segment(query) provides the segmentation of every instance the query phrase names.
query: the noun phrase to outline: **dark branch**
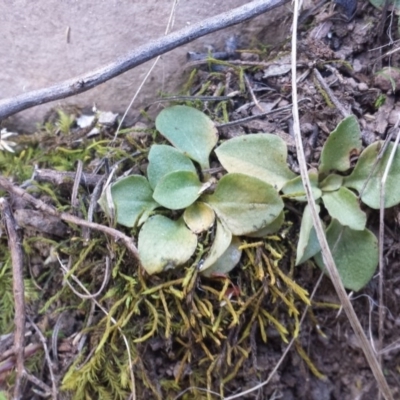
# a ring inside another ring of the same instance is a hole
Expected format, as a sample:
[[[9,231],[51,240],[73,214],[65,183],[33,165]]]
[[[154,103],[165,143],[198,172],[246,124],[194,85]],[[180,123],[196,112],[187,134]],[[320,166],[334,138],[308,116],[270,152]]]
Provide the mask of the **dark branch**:
[[[208,34],[228,27],[248,20],[288,2],[290,0],[256,0],[242,6],[202,21],[191,26],[177,31],[144,45],[121,57],[114,62],[86,74],[61,82],[50,87],[33,91],[0,101],[0,120],[4,119],[23,110],[45,103],[75,95],[86,91],[119,75],[147,61]]]

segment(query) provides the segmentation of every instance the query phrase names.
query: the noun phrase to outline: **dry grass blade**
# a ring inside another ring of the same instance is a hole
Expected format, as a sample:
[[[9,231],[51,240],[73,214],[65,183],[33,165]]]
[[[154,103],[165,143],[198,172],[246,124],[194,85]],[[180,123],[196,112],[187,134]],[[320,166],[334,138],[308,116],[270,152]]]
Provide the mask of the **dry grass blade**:
[[[395,127],[398,131],[394,146],[390,155],[381,181],[380,194],[380,210],[379,233],[379,309],[378,336],[378,360],[382,369],[382,355],[381,351],[383,346],[385,312],[383,287],[385,263],[384,256],[384,234],[385,224],[384,220],[385,210],[385,187],[388,175],[393,162],[394,156],[398,148],[400,137],[400,129],[398,128],[400,121],[400,116],[399,116]]]
[[[341,280],[326,239],[320,218],[317,211],[315,201],[311,190],[311,186],[308,174],[301,136],[299,114],[297,104],[296,68],[297,52],[297,23],[299,7],[299,0],[294,0],[294,15],[292,41],[292,82],[293,116],[294,123],[293,127],[295,135],[296,147],[301,175],[311,213],[313,222],[322,251],[323,260],[344,310],[357,337],[376,380],[379,388],[386,400],[394,399],[371,345],[368,340],[359,321],[352,305],[347,296],[347,294]]]

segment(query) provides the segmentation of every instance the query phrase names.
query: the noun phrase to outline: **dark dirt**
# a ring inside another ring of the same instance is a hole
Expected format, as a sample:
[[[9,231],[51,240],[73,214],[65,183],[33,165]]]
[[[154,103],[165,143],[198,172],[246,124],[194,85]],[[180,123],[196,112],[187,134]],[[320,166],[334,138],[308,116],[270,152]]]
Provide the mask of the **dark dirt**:
[[[300,104],[301,125],[307,160],[310,167],[318,165],[321,148],[329,134],[344,117],[329,101],[312,70],[317,69],[340,103],[347,111],[355,114],[360,124],[364,146],[386,137],[399,115],[398,90],[400,83],[398,71],[388,67],[397,65],[400,52],[396,52],[397,26],[366,1],[359,1],[356,13],[351,21],[327,4],[302,15],[298,39],[298,89]],[[378,396],[376,383],[344,312],[325,304],[338,305],[337,296],[328,278],[324,277],[314,299],[314,304],[303,324],[297,344],[304,350],[319,373],[314,374],[294,346],[268,385],[240,398],[245,399],[376,400]],[[209,63],[196,63],[198,70],[189,96],[199,95],[206,82],[212,82],[200,95],[207,96],[221,95],[220,90],[224,84],[223,95],[235,95],[226,103],[230,122],[289,105],[291,101],[291,78],[289,70],[290,44],[284,43],[268,49],[268,53],[246,49],[236,53],[226,65],[210,69]],[[160,328],[154,336],[136,347],[134,366],[137,382],[137,399],[172,399],[195,382],[200,387],[207,388],[206,367],[201,378],[194,379],[192,375],[204,358],[204,349],[196,345],[196,335],[175,333],[167,339]],[[53,332],[61,309],[63,318],[58,327],[63,332],[58,344],[59,361],[57,373],[58,385],[79,352],[74,338],[83,329],[87,308],[80,306],[68,311],[69,305],[55,302],[46,314],[40,313],[43,303],[54,296],[61,284],[62,274],[43,267],[43,261],[51,262],[49,248],[38,246],[31,251],[28,276],[39,277],[45,268],[48,279],[38,300],[31,305],[28,314],[46,331]],[[399,207],[386,211],[384,296],[385,312],[383,355],[383,370],[395,398],[400,398],[400,272]],[[218,392],[224,379],[224,393],[226,397],[253,387],[266,380],[287,346],[273,327],[266,328],[268,340],[264,344],[257,319],[250,331],[247,358],[241,359],[240,352],[232,353],[232,366],[220,365],[211,372],[211,389]],[[289,110],[219,128],[221,139],[242,134],[260,132],[275,133],[285,140],[289,149],[289,164],[294,171],[299,172],[291,129],[291,114]],[[377,346],[378,328],[378,278],[377,274],[365,289],[353,295],[353,305],[366,333]],[[226,337],[219,346],[212,342],[207,344],[212,354],[227,354],[230,345],[234,348],[251,314],[244,314],[239,325],[225,331]],[[319,269],[308,263],[295,269],[293,279],[311,293],[320,274]],[[103,253],[91,256],[91,286],[99,289],[104,275]],[[51,219],[47,219],[45,235],[56,242],[65,235],[66,225],[58,225]],[[148,331],[148,311],[133,316],[135,328],[128,328],[136,334]],[[296,243],[301,210],[293,209],[289,214],[293,225],[288,238]],[[203,102],[202,108],[220,123],[224,123],[216,101]],[[103,334],[94,329],[89,336],[89,345],[84,358],[89,357]],[[31,373],[51,386],[45,361]],[[245,293],[252,293],[240,273],[235,270],[230,278]],[[283,324],[290,327],[293,322],[283,307],[278,306],[273,309]],[[153,141],[149,133],[133,134],[134,141],[145,147]],[[31,383],[25,382],[23,399],[40,399]],[[182,343],[192,348],[191,356],[181,371]],[[372,231],[378,233],[378,213],[369,211],[369,226]],[[249,88],[240,88],[238,67],[245,67]],[[90,398],[125,398],[97,391],[94,384]],[[181,398],[190,399],[207,399],[206,392],[195,390]],[[160,277],[144,278],[148,288],[162,284],[164,277]],[[203,284],[219,286],[206,280],[193,290],[189,295],[207,296],[201,290]],[[179,383],[167,389],[159,383],[163,380],[173,380],[180,374]],[[10,376],[0,372],[0,388],[6,391]],[[19,217],[26,221],[41,218],[37,211],[29,216],[18,210]],[[139,116],[135,127],[152,128],[152,123]],[[132,260],[120,266],[120,273],[132,274]],[[0,339],[0,354],[11,348],[11,342]],[[289,271],[292,252],[288,251],[282,270]],[[70,197],[71,184],[59,189],[66,200]],[[236,364],[241,363],[233,379],[226,379]],[[101,133],[107,138],[112,138],[113,130],[109,127]],[[145,169],[144,160],[135,165],[137,172]],[[191,315],[190,303],[187,299],[182,306]],[[92,326],[103,317],[94,312]],[[266,296],[261,305],[267,309],[271,307]],[[113,306],[106,298],[103,303],[108,310]],[[93,172],[94,161],[84,172]],[[63,398],[82,398],[70,393]],[[178,279],[183,275],[167,275],[171,279]],[[25,343],[38,343],[37,336]],[[249,87],[260,105],[255,105]],[[104,247],[113,247],[103,239]],[[210,302],[219,303],[209,295]],[[27,237],[36,233],[24,232]],[[68,252],[63,241],[63,252]],[[261,35],[259,43],[265,44]],[[208,398],[217,399],[212,393]],[[212,167],[219,168],[215,161]]]

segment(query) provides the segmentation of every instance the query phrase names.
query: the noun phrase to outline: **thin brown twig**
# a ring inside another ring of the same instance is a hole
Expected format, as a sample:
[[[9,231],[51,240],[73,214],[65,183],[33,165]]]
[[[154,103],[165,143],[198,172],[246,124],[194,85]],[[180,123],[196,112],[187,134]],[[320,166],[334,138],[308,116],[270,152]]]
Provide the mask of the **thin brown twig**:
[[[53,183],[58,186],[64,184],[68,183],[72,183],[76,178],[76,172],[61,171],[57,171],[48,169],[36,169],[34,172],[34,179],[40,182],[49,182]],[[101,180],[103,176],[99,174],[82,173],[80,180],[80,184],[83,186],[93,187]]]
[[[53,371],[53,366],[52,362],[48,348],[46,339],[43,334],[39,328],[29,316],[27,316],[28,319],[32,326],[35,330],[39,337],[43,347],[48,368],[52,385],[52,389],[51,391],[53,400],[57,400],[57,387],[54,374]]]
[[[47,397],[51,392],[52,394],[51,388],[39,379],[33,375],[27,372],[25,372],[25,376],[29,381],[42,389],[44,393],[43,392],[43,397]]]
[[[245,83],[248,89],[252,99],[257,108],[261,111],[261,113],[265,112],[265,111],[261,106],[258,100],[255,95],[250,83],[248,76],[247,77],[246,73],[243,74]]]
[[[26,317],[24,291],[23,270],[23,252],[20,238],[16,228],[16,223],[10,206],[6,198],[0,198],[0,209],[5,222],[8,236],[8,244],[11,256],[13,277],[13,292],[15,313],[14,320],[15,327],[14,340],[14,346],[16,358],[16,362],[17,370],[14,389],[14,399],[19,400],[22,396],[21,390],[23,376],[25,372],[24,363],[24,351],[25,325]]]
[[[132,239],[123,233],[113,228],[96,223],[90,222],[64,212],[60,213],[54,208],[46,204],[42,201],[33,197],[23,189],[15,186],[4,177],[0,176],[0,187],[4,188],[7,192],[15,194],[28,202],[38,209],[50,215],[55,216],[66,222],[80,226],[85,227],[102,232],[122,242],[133,256],[139,261],[139,253]]]
[[[105,66],[85,74],[59,83],[50,87],[25,93],[12,98],[5,99],[0,101],[0,120],[4,119],[23,110],[48,102],[65,98],[84,92],[154,58],[208,34],[246,21],[271,10],[288,2],[290,0],[255,0],[241,6],[184,28],[143,45]]]
[[[101,195],[103,187],[103,184],[106,182],[108,175],[106,174],[102,176],[102,177],[97,183],[94,188],[90,197],[90,200],[87,215],[87,220],[92,223],[95,209],[96,209],[97,203]],[[85,241],[88,242],[90,239],[90,230],[86,228],[82,235]]]
[[[7,360],[7,358],[14,358],[15,354],[15,348],[13,347],[9,349],[0,354],[0,363],[1,361],[0,373],[4,372],[7,368],[3,369],[4,365],[3,366],[3,361]],[[24,359],[28,358],[37,352],[41,347],[42,346],[36,343],[32,343],[27,345],[24,349]]]
[[[93,299],[99,296],[103,291],[109,280],[110,276],[110,262],[109,257],[106,257],[106,267],[104,277],[102,284],[100,288],[96,293],[92,294],[91,293],[87,294],[83,294],[78,292],[72,285],[68,279],[66,279],[66,283],[70,288],[79,298],[84,299]],[[82,287],[83,286],[78,278],[77,278],[73,275],[72,274],[72,279]],[[64,275],[70,271],[67,268],[64,272],[64,268],[63,271]]]
[[[278,108],[277,109],[266,112],[264,112],[260,114],[254,115],[237,120],[236,120],[221,124],[216,124],[217,128],[224,128],[242,124],[250,121],[264,117],[270,115],[283,111],[290,111],[293,105],[289,103],[289,105]],[[308,99],[302,99],[298,101],[300,102],[299,103],[306,101],[308,101]]]
[[[314,68],[313,71],[316,78],[322,87],[326,92],[332,102],[335,106],[340,112],[344,118],[348,117],[350,114],[343,106],[334,94],[321,75],[317,68]]]

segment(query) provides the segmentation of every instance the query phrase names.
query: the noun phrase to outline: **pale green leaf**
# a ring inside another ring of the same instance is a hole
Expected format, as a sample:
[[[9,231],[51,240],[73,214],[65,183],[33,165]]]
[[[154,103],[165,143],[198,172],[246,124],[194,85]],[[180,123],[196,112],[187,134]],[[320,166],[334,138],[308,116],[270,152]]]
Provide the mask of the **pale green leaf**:
[[[229,172],[241,173],[255,177],[273,186],[279,191],[286,182],[292,179],[296,176],[287,166],[287,148],[285,143],[280,137],[270,134],[248,134],[231,139],[225,142],[221,145],[215,151],[220,162],[225,169]]]
[[[343,284],[349,290],[357,291],[364,287],[371,279],[375,273],[378,262],[378,241],[374,234],[367,229],[360,231],[356,231],[341,225],[337,220],[333,220],[327,230],[326,235],[329,246]],[[321,253],[318,253],[315,257],[316,262],[320,268],[326,272]]]
[[[384,141],[380,141],[372,144],[364,150],[358,160],[354,170],[344,181],[345,186],[355,189],[360,193],[368,179],[368,183],[361,195],[361,201],[373,209],[380,209],[380,194],[381,180],[383,175],[391,152],[392,152],[394,144],[392,142],[388,145],[383,157],[379,160],[376,169],[375,164]],[[385,200],[384,204],[386,208],[391,207],[400,203],[400,150],[397,148],[388,176],[385,187]],[[373,171],[372,176],[369,175]]]
[[[177,221],[174,221],[164,216],[156,215],[146,221],[139,233],[138,244],[138,248],[141,264],[148,274],[154,274],[169,269],[174,268],[187,262],[193,254],[196,249],[197,243],[197,236],[187,228],[182,218]]]
[[[215,275],[225,275],[229,273],[239,262],[241,258],[242,252],[240,248],[241,242],[238,237],[233,236],[230,244],[223,254],[219,257],[215,263],[205,270],[201,272],[203,276],[209,277]]]
[[[159,181],[166,175],[172,172],[181,171],[190,171],[196,174],[196,169],[192,161],[180,151],[169,145],[156,145],[156,144],[151,147],[148,157],[149,163],[147,170],[147,174],[150,185],[154,189]]]
[[[337,190],[342,186],[344,178],[343,176],[335,174],[329,174],[319,185],[320,189],[324,192],[328,192]]]
[[[380,9],[381,9],[384,7],[386,0],[369,0],[371,4]],[[390,7],[393,6],[395,7],[397,15],[400,11],[400,0],[389,0],[388,3]]]
[[[255,238],[264,237],[276,233],[280,229],[283,224],[285,218],[283,210],[274,221],[273,221],[265,227],[255,232],[253,232],[246,234],[246,236]]]
[[[216,234],[213,243],[207,256],[200,270],[203,271],[205,270],[215,263],[222,255],[226,250],[230,244],[232,239],[232,234],[226,226],[222,222],[217,219]]]
[[[196,173],[188,171],[177,171],[165,175],[158,183],[154,191],[153,198],[160,204],[168,209],[175,210],[186,208],[196,201],[196,199],[201,195],[202,183],[200,182]]]
[[[364,230],[366,225],[366,214],[361,209],[357,196],[351,191],[345,187],[341,187],[339,190],[327,193],[322,196],[324,204],[330,216],[338,220],[343,226],[347,226],[354,230]]]
[[[284,197],[293,200],[306,203],[307,199],[306,195],[301,176],[298,176],[293,179],[289,181],[283,186],[282,191],[285,195]],[[318,200],[321,196],[322,193],[318,186],[318,174],[316,170],[309,170],[308,173],[310,181],[311,187],[312,192],[315,200]]]
[[[120,224],[128,227],[132,227],[139,225],[145,221],[153,210],[160,206],[153,198],[153,192],[146,178],[139,175],[132,175],[121,179],[111,186],[111,193],[116,213],[116,221]],[[99,203],[106,214],[111,217],[105,194],[105,192],[99,200]]]
[[[298,245],[297,244],[296,265],[302,264],[303,263],[318,253],[321,249],[321,248],[316,234],[308,203],[304,209],[301,224]],[[317,210],[319,214],[320,209],[319,205],[317,205]]]
[[[352,115],[340,122],[334,131],[330,134],[323,147],[321,155],[321,159],[319,169],[319,173],[327,173],[331,171],[346,171],[351,167],[350,160],[351,156],[357,155],[361,150],[361,132],[356,117]]]
[[[247,175],[236,173],[229,173],[220,179],[213,195],[204,196],[204,201],[210,204],[220,218],[226,225],[233,235],[245,235],[249,233],[258,231],[271,223],[276,219],[283,209],[284,204],[276,190],[270,185],[256,178]]]
[[[178,149],[192,159],[198,162],[203,169],[209,168],[209,156],[211,151],[215,146],[218,139],[217,130],[214,123],[203,113],[191,107],[179,105],[164,109],[156,118],[156,127],[161,133],[165,137]]]
[[[212,208],[207,204],[203,202],[197,201],[185,209],[183,216],[184,220],[187,225],[194,233],[198,234],[209,229],[214,223],[215,219],[215,214]]]

